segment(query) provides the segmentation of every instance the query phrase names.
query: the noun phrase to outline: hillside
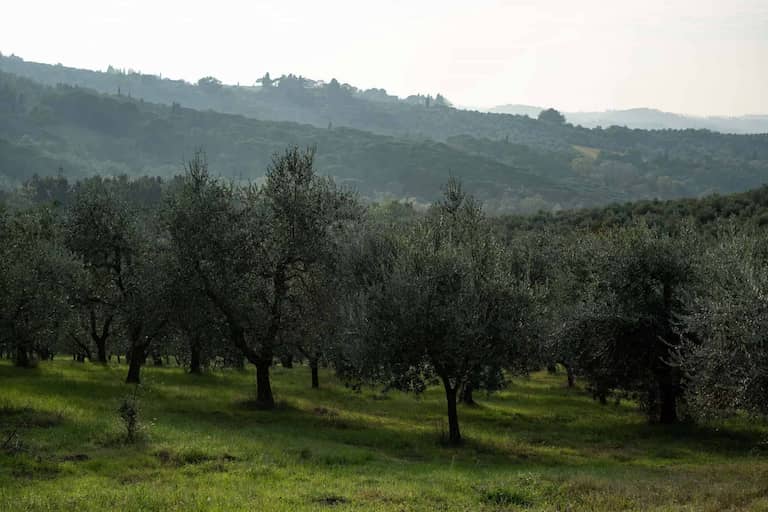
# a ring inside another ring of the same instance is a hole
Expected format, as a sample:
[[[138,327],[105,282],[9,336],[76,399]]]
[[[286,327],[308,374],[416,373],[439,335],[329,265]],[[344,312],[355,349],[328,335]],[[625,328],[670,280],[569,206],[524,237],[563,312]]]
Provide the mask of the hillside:
[[[175,102],[190,108],[238,114],[263,119],[305,123],[324,128],[329,125],[350,127],[382,134],[428,138],[441,140],[460,135],[470,135],[481,138],[502,139],[546,149],[567,149],[573,144],[584,144],[587,139],[596,147],[609,148],[619,140],[624,149],[647,150],[648,140],[658,138],[655,134],[622,129],[596,131],[574,126],[554,126],[536,121],[527,116],[482,112],[452,108],[445,98],[439,101],[430,96],[418,95],[400,99],[381,89],[362,90],[348,84],[340,84],[334,80],[329,83],[292,75],[271,79],[265,84],[262,78],[259,85],[225,85],[208,76],[197,84],[112,68],[106,72],[87,70],[25,61],[18,56],[0,56],[0,70],[26,77],[47,85],[67,84],[89,88],[107,94],[120,94],[169,105]],[[671,134],[664,130],[660,135],[670,143],[665,150],[687,152],[701,149],[702,144],[692,144],[692,139],[699,138],[715,153],[733,149],[734,140],[720,134],[698,133],[694,130],[684,130],[693,133]],[[768,151],[767,134],[749,143],[763,143],[763,151]],[[637,111],[626,111],[628,115],[642,116],[644,108]],[[677,130],[683,126],[669,126]]]
[[[0,69],[18,71],[55,88],[0,71],[0,138],[8,149],[0,160],[0,178],[6,186],[16,186],[34,173],[49,175],[60,171],[73,178],[96,173],[169,176],[179,172],[181,160],[203,146],[216,172],[232,178],[255,179],[263,175],[271,154],[288,144],[317,145],[320,171],[356,188],[366,199],[407,198],[429,202],[449,175],[457,176],[494,212],[519,213],[579,208],[640,199],[666,199],[743,191],[768,183],[768,135],[727,135],[698,130],[589,129],[516,116],[470,112],[416,99],[398,100],[379,91],[361,91],[347,85],[319,83],[289,76],[268,87],[235,87],[209,81],[196,85],[136,73],[98,72],[26,62],[16,57],[0,57]]]
[[[73,178],[95,174],[169,176],[179,173],[185,156],[190,156],[196,148],[204,147],[214,171],[228,178],[251,180],[263,176],[272,154],[288,145],[317,146],[319,170],[356,189],[366,197],[412,197],[422,201],[430,200],[451,173],[461,176],[472,191],[485,198],[506,194],[510,201],[521,200],[532,194],[539,194],[551,201],[573,204],[574,192],[566,186],[532,170],[467,153],[443,143],[407,140],[343,128],[318,129],[308,125],[263,121],[232,115],[198,111],[174,105],[170,107],[127,98],[99,95],[84,89],[62,86],[55,88],[45,87],[28,80],[0,73],[0,136],[3,146],[0,171],[6,184],[19,184],[35,174],[50,175],[61,172]],[[593,203],[600,200],[598,194],[588,191],[579,195],[578,201]]]

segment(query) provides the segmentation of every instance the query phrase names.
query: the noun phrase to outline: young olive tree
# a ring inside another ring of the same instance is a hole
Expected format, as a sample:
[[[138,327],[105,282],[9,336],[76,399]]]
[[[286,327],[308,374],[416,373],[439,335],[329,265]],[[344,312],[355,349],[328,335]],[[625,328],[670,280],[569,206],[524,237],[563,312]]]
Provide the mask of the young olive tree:
[[[427,217],[398,239],[393,259],[385,263],[386,273],[374,280],[367,291],[364,317],[361,332],[365,339],[361,375],[407,390],[422,391],[435,377],[443,384],[447,403],[450,443],[457,444],[461,442],[457,408],[457,392],[468,383],[482,384],[484,380],[476,378],[486,369],[502,365],[510,369],[524,369],[530,352],[526,327],[532,303],[532,293],[528,283],[516,281],[508,268],[505,252],[491,235],[479,204],[465,194],[457,182],[451,181],[446,188],[444,198],[432,209]]]
[[[192,269],[207,297],[225,319],[230,340],[257,369],[257,402],[264,408],[274,407],[269,371],[275,356],[285,351],[292,327],[289,314],[290,303],[301,295],[301,283],[321,268],[334,248],[333,236],[334,230],[343,230],[360,215],[354,196],[337,188],[332,180],[318,176],[314,169],[314,150],[302,151],[294,147],[274,156],[264,184],[259,187],[234,188],[222,184],[210,177],[205,160],[200,153],[188,164],[184,185],[171,206],[168,222],[177,260],[181,267]]]

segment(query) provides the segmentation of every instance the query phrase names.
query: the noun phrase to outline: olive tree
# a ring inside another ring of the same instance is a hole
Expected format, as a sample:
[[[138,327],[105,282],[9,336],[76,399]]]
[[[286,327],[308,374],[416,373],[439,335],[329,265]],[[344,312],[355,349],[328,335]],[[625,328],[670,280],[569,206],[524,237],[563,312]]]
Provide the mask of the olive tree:
[[[0,341],[7,345],[13,354],[16,366],[25,367],[32,365],[34,355],[42,359],[51,358],[60,332],[59,327],[68,314],[66,291],[75,266],[70,254],[58,242],[57,227],[50,211],[43,209],[34,209],[7,216],[0,212]]]
[[[283,351],[291,332],[290,303],[301,295],[301,283],[327,262],[327,254],[334,249],[333,230],[342,230],[360,214],[354,195],[339,189],[330,179],[318,176],[314,170],[314,150],[302,151],[294,147],[274,156],[263,185],[238,188],[222,184],[209,175],[205,159],[199,153],[188,165],[183,187],[171,205],[168,222],[176,257],[181,267],[192,269],[206,295],[225,320],[229,339],[257,369],[257,402],[264,408],[275,407],[269,373],[274,357]]]
[[[702,267],[707,276],[706,286],[702,286],[691,302],[691,311],[685,320],[684,343],[679,353],[679,361],[687,376],[686,397],[696,415],[704,418],[730,414],[740,411],[764,415],[768,412],[768,240],[764,233],[738,232],[732,225],[720,232],[717,241],[706,253]]]
[[[81,184],[66,214],[64,226],[66,246],[82,260],[83,269],[70,295],[80,321],[74,326],[87,333],[91,343],[83,342],[74,327],[69,336],[89,354],[91,344],[96,350],[98,363],[106,364],[108,359],[108,343],[112,337],[126,268],[131,259],[137,234],[128,206],[110,191],[100,179]]]
[[[526,327],[533,297],[528,283],[516,281],[506,265],[505,251],[491,235],[480,205],[462,191],[460,184],[452,180],[446,188],[444,197],[422,221],[398,238],[394,254],[381,279],[375,279],[367,291],[361,329],[365,348],[361,374],[405,390],[421,391],[435,378],[443,385],[447,403],[450,443],[457,444],[461,442],[457,408],[457,393],[462,386],[470,382],[482,384],[482,379],[476,379],[485,369],[503,365],[509,369],[525,369],[529,350]]]
[[[591,247],[591,267],[586,277],[587,283],[578,300],[565,319],[569,322],[563,334],[575,345],[580,370],[585,374],[602,400],[610,389],[636,394],[645,407],[651,420],[666,423],[678,422],[678,402],[682,397],[683,375],[674,359],[681,342],[679,320],[687,311],[688,296],[698,283],[697,260],[698,238],[692,226],[686,222],[673,233],[661,233],[641,224],[615,230],[601,236]]]
[[[176,275],[167,247],[167,238],[161,230],[152,212],[140,212],[130,208],[128,204],[101,182],[95,182],[79,188],[66,217],[65,239],[68,247],[77,255],[89,278],[80,283],[77,304],[89,320],[87,324],[91,337],[96,345],[100,362],[107,362],[107,342],[116,327],[120,328],[126,337],[127,345],[126,356],[130,365],[126,382],[136,383],[140,382],[140,370],[151,350],[152,344],[160,340],[169,320],[172,282]]]

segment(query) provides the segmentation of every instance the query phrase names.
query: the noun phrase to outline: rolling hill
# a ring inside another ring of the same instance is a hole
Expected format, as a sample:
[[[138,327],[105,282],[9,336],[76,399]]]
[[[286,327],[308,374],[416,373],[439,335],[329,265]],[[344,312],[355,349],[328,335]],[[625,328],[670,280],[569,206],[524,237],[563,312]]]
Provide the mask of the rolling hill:
[[[726,135],[704,130],[643,130],[618,127],[589,129],[568,124],[540,121],[527,117],[460,110],[422,96],[400,100],[380,90],[363,91],[333,82],[326,84],[291,75],[258,87],[226,86],[210,78],[197,84],[123,71],[100,72],[27,62],[17,57],[0,56],[0,183],[7,187],[17,186],[33,174],[48,175],[60,173],[73,177],[97,174],[170,176],[179,172],[183,158],[202,146],[216,172],[231,178],[252,180],[263,175],[273,153],[290,144],[317,146],[319,170],[358,190],[365,199],[404,198],[429,203],[450,174],[458,177],[495,213],[519,213],[579,208],[640,199],[667,199],[744,191],[768,183],[768,135]]]

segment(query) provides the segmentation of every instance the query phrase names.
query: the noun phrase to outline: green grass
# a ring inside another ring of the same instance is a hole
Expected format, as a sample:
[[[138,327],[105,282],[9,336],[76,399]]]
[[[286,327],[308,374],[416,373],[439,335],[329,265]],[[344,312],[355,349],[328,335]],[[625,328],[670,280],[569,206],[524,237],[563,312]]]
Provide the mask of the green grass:
[[[274,369],[272,381],[280,407],[273,411],[252,410],[247,404],[254,394],[254,373],[230,371],[195,377],[173,368],[144,370],[146,385],[141,395],[144,439],[133,446],[123,442],[116,408],[131,388],[121,383],[126,369],[58,361],[23,371],[0,361],[0,445],[12,429],[18,430],[19,450],[0,451],[0,510],[161,510],[395,510],[609,510],[768,510],[768,449],[763,444],[767,429],[741,420],[717,427],[680,426],[673,429],[648,425],[632,404],[599,406],[582,391],[564,388],[564,377],[542,374],[515,380],[507,390],[489,397],[479,396],[479,407],[459,407],[465,445],[454,449],[438,442],[445,425],[444,397],[437,387],[418,397],[397,393],[382,394],[371,388],[356,394],[323,372],[320,391],[310,389],[308,368]]]

